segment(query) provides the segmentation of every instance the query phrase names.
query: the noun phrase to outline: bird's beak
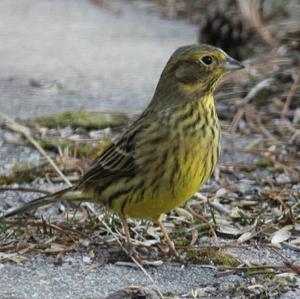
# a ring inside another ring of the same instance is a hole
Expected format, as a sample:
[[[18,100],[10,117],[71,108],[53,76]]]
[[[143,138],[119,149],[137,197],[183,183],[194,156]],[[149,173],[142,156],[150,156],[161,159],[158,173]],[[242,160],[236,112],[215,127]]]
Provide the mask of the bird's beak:
[[[226,71],[232,71],[242,69],[246,67],[240,62],[236,60],[231,57],[228,56],[226,60],[221,66],[221,68],[222,68]]]

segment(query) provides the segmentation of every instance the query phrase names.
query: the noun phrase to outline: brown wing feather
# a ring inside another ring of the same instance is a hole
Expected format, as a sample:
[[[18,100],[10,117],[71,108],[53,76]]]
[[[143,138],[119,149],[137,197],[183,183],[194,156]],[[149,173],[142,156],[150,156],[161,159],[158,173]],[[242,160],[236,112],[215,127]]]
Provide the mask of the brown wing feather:
[[[135,174],[137,169],[137,165],[135,159],[135,155],[136,139],[141,130],[141,126],[134,126],[122,135],[122,137],[116,142],[111,144],[96,160],[83,176],[78,183],[75,189],[79,190],[91,186],[95,183],[100,184],[102,180],[104,184],[108,180],[113,179],[119,177],[127,176],[131,176]]]

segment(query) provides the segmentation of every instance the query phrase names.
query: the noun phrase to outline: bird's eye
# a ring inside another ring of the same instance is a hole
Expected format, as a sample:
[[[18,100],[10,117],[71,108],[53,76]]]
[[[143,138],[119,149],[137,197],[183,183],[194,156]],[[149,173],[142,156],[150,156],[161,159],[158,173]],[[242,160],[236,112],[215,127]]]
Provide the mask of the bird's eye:
[[[213,63],[213,58],[210,56],[205,56],[201,58],[202,62],[207,65],[209,65]]]

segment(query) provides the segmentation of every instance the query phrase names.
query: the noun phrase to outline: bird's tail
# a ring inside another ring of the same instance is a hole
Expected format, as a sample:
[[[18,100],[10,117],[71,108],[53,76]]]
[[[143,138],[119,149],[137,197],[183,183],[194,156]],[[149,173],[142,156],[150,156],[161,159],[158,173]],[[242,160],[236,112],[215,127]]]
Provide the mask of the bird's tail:
[[[72,200],[79,200],[79,198],[76,193],[76,192],[70,192],[72,191],[73,187],[68,187],[70,188],[67,188],[49,195],[46,195],[33,200],[20,207],[8,212],[2,216],[0,216],[0,220],[6,218],[19,214],[21,214],[27,211],[46,205],[54,202],[60,199],[65,200],[63,199]],[[71,193],[73,193],[73,198],[71,194]]]

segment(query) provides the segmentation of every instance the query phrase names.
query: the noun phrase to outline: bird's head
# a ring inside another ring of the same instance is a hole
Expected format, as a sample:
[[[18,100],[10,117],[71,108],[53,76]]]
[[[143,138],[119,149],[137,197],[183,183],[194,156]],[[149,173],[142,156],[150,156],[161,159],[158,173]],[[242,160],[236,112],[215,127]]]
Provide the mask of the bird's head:
[[[238,61],[231,57],[219,48],[207,45],[201,44],[181,47],[175,51],[169,60],[161,76],[158,88],[165,95],[175,89],[188,97],[189,95],[195,98],[207,94],[212,94],[217,86],[218,81],[227,73],[244,68],[244,66]]]

